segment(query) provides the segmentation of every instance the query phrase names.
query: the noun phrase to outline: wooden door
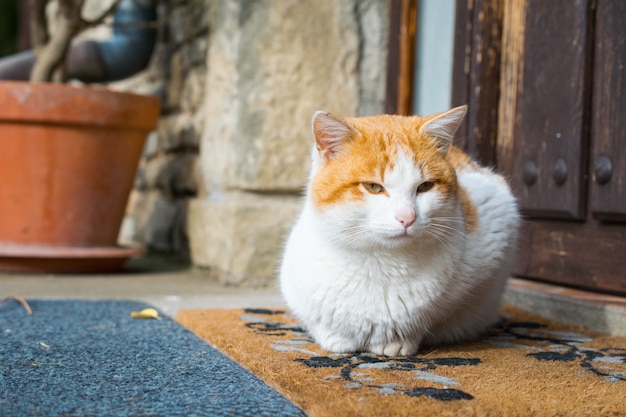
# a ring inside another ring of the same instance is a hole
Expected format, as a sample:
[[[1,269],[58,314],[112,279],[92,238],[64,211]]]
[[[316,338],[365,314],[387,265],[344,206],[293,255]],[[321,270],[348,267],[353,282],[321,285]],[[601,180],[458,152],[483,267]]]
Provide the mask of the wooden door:
[[[508,177],[517,196],[524,219],[514,272],[516,276],[599,291],[626,294],[626,23],[626,0],[457,0],[452,106],[469,103],[468,118],[460,131],[458,143],[483,163],[493,166]],[[391,25],[390,58],[387,112],[411,112],[398,104],[398,97],[406,97],[410,81],[400,76],[413,71],[398,69],[411,64],[411,58],[397,52],[406,50],[408,24]],[[400,23],[411,21],[404,11],[412,9],[399,5],[413,4],[417,0],[392,0],[391,18]]]
[[[500,86],[506,93],[500,100],[499,144],[501,148],[499,166],[510,177],[522,211],[527,218],[522,233],[515,273],[521,276],[598,290],[626,293],[626,124],[624,120],[626,112],[626,2],[618,0],[550,0],[505,1],[502,44],[503,63]],[[515,80],[515,85],[506,85],[504,80]]]
[[[596,15],[592,110],[592,137],[590,174],[593,180],[591,191],[591,213],[595,219],[608,221],[626,222],[626,2],[618,0],[599,0]],[[626,269],[621,273],[626,278]],[[620,254],[626,257],[626,251]]]
[[[587,169],[589,129],[589,73],[592,56],[590,26],[593,15],[589,0],[552,0],[548,2],[535,0],[527,3],[524,11],[526,18],[523,45],[518,59],[522,60],[519,90],[516,94],[514,136],[514,156],[507,167],[515,185],[520,206],[527,215],[534,218],[546,218],[584,220],[586,213]]]

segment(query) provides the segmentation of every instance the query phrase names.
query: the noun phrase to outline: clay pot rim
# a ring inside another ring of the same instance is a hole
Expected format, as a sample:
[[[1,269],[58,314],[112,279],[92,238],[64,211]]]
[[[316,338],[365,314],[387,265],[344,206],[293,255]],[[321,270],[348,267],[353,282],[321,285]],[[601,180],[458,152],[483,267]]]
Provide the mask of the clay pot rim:
[[[77,86],[66,84],[38,83],[19,81],[0,81],[0,123],[13,122],[31,122],[124,127],[150,131],[154,129],[154,120],[160,115],[160,101],[158,97],[111,90],[103,87],[95,86]]]

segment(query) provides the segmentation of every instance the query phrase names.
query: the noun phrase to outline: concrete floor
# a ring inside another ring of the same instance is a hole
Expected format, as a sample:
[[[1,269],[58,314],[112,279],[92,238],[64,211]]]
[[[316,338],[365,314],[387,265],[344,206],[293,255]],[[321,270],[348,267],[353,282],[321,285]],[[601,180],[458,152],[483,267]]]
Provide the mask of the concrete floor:
[[[108,274],[31,274],[0,272],[0,298],[9,295],[18,295],[25,298],[52,299],[66,299],[70,298],[89,299],[126,299],[142,301],[153,305],[172,318],[180,309],[207,308],[284,307],[278,288],[249,289],[243,288],[225,287],[214,280],[207,271],[191,268],[185,264],[175,260],[166,259],[130,260],[123,272]]]
[[[207,271],[191,268],[183,263],[166,259],[150,258],[131,261],[123,272],[112,274],[71,275],[0,273],[0,296],[17,295],[25,298],[54,299],[78,298],[83,299],[129,299],[143,301],[156,307],[173,318],[180,309],[206,308],[285,307],[277,287],[257,289],[226,287],[215,281]],[[626,298],[591,293],[511,278],[504,297],[505,301],[549,318],[576,325],[582,325],[600,332],[626,336]]]

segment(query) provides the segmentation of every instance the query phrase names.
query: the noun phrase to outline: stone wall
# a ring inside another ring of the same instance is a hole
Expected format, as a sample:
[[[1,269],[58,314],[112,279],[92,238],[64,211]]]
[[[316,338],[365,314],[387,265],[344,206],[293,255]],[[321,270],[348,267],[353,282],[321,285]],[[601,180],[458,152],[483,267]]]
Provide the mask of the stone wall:
[[[308,173],[311,144],[310,120],[314,110],[323,109],[342,115],[370,114],[383,112],[387,23],[386,1],[327,0],[291,1],[254,1],[222,1],[213,9],[207,62],[205,116],[206,123],[200,146],[200,185],[198,198],[192,199],[188,214],[188,228],[192,258],[195,265],[209,268],[224,284],[267,285],[275,276],[283,240],[300,209],[302,190]]]
[[[160,13],[167,21],[150,68],[130,83],[160,91],[164,101],[164,112],[157,132],[150,137],[124,225],[122,239],[143,242],[153,249],[189,253],[193,263],[225,284],[257,286],[268,285],[274,279],[284,238],[300,209],[302,191],[308,173],[311,144],[310,121],[314,111],[320,109],[347,116],[383,113],[388,16],[387,0],[179,0],[162,3]]]
[[[209,2],[202,0],[177,0],[159,2],[159,39],[149,68],[137,76],[119,83],[115,83],[114,87],[158,94],[162,100],[162,113],[157,130],[148,139],[120,237],[121,242],[141,242],[154,251],[178,253],[186,258],[190,254],[186,228],[189,199],[196,196],[198,187],[198,159],[200,139],[205,123],[204,110],[208,29]]]

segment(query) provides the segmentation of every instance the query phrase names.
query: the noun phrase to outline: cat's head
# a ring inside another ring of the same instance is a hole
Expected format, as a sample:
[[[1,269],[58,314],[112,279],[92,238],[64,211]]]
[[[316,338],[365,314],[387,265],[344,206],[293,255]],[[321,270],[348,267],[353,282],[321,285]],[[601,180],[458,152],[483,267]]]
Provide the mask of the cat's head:
[[[462,106],[427,118],[384,115],[358,118],[341,119],[325,112],[316,112],[313,118],[315,145],[309,191],[310,201],[322,221],[321,227],[330,238],[342,244],[358,248],[376,247],[381,245],[393,248],[403,246],[422,238],[430,238],[441,241],[446,228],[454,228],[457,192],[457,178],[453,167],[446,159],[454,134],[461,123],[467,108]]]

